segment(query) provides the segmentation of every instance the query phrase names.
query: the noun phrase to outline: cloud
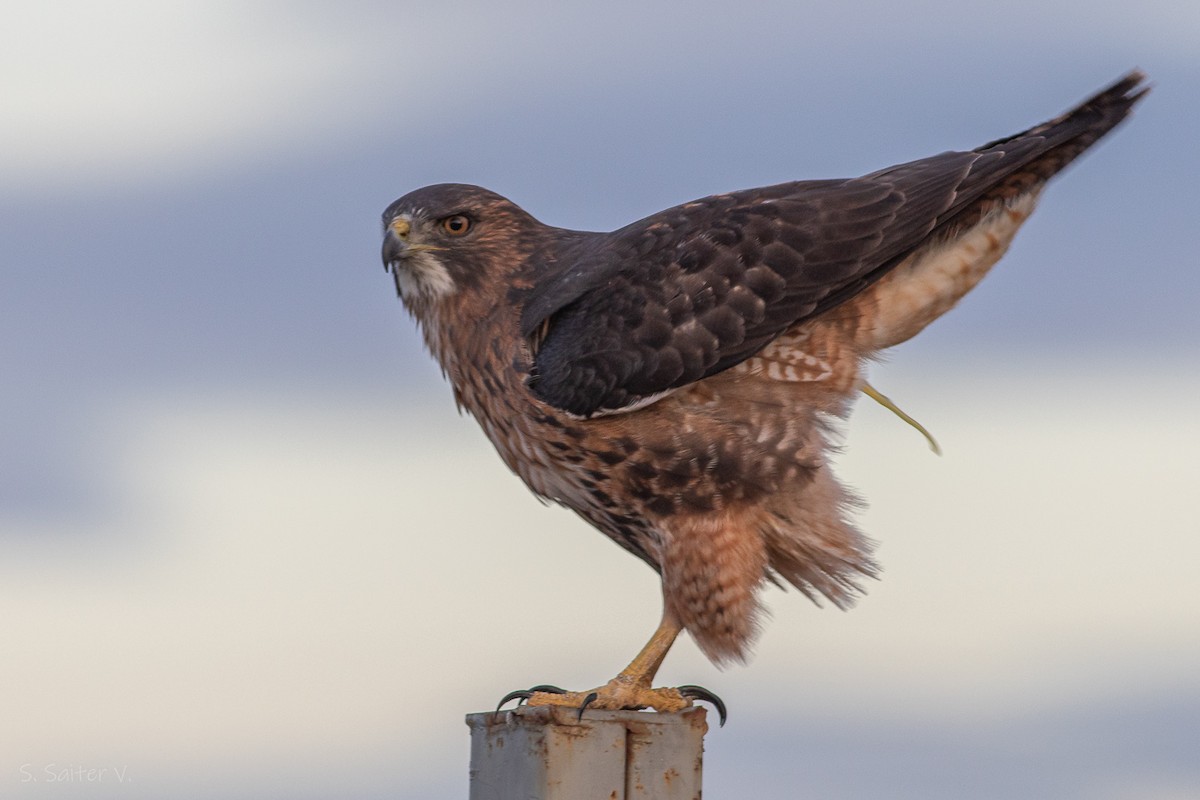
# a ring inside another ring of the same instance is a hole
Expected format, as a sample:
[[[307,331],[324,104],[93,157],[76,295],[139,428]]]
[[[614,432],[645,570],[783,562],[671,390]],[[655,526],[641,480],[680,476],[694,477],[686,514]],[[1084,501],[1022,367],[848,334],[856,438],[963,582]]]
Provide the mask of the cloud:
[[[726,4],[705,2],[680,15],[676,9],[623,3],[567,3],[550,10],[536,3],[455,5],[370,3],[306,4],[129,0],[101,5],[82,3],[28,4],[8,12],[0,38],[0,73],[8,77],[0,114],[0,171],[8,183],[44,188],[91,182],[138,183],[201,175],[213,168],[231,169],[257,159],[283,158],[402,131],[437,130],[515,110],[540,97],[580,113],[615,113],[596,105],[597,86],[625,100],[624,114],[641,114],[685,96],[694,110],[705,96],[727,116],[748,102],[778,108],[780,97],[867,95],[878,88],[867,77],[890,67],[885,55],[903,42],[914,92],[929,72],[944,74],[944,65],[922,62],[928,44],[970,73],[981,49],[1004,49],[1006,39],[1019,37],[1028,55],[1031,76],[1019,84],[1024,94],[1047,59],[1059,59],[1086,40],[1089,54],[1102,42],[1136,49],[1147,38],[1160,45],[1180,39],[1194,10],[1144,8],[1135,16],[1079,10],[1070,5],[1012,4],[989,21],[987,42],[970,41],[956,30],[961,15],[939,2],[869,5],[870,25],[831,7],[769,2],[731,14]],[[705,113],[699,120],[677,119],[682,127],[722,124]],[[1057,29],[1068,24],[1077,37],[1063,42]]]
[[[95,180],[125,183],[195,175],[204,170],[324,141],[353,130],[381,96],[419,111],[428,100],[424,87],[441,62],[438,41],[421,33],[439,29],[448,13],[425,12],[397,27],[392,36],[373,36],[375,46],[386,40],[390,47],[363,47],[364,18],[349,26],[346,17],[314,18],[312,7],[296,4],[127,1],[118,3],[31,4],[9,10],[0,38],[0,74],[11,76],[0,111],[0,170],[7,181],[42,185]],[[479,28],[459,24],[453,28],[459,44],[468,46]]]

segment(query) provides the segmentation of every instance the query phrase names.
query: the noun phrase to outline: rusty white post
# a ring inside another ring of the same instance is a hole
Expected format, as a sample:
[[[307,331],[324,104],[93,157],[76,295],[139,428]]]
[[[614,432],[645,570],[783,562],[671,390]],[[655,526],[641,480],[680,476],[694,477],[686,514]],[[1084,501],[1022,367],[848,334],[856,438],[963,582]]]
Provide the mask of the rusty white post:
[[[695,707],[676,713],[588,710],[579,721],[575,709],[521,706],[513,710],[470,714],[466,720],[471,732],[470,800],[700,800],[703,740],[707,729],[705,708]]]

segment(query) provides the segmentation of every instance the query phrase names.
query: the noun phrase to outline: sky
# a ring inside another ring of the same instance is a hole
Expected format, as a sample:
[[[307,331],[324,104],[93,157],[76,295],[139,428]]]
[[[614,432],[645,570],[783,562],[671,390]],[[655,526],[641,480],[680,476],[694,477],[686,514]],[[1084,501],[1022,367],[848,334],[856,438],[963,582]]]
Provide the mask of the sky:
[[[884,575],[850,613],[813,607],[795,593],[769,592],[770,619],[751,664],[717,671],[683,638],[663,666],[662,682],[705,684],[729,704],[730,724],[707,735],[705,789],[709,797],[1185,799],[1200,798],[1200,527],[1193,508],[1200,447],[1195,182],[1200,172],[1200,6],[1146,2],[1136,12],[1076,2],[675,4],[130,2],[29,4],[0,11],[0,717],[0,796],[20,798],[458,798],[467,792],[467,713],[488,709],[509,690],[547,681],[579,689],[603,683],[635,653],[658,621],[656,576],[565,510],[541,506],[503,466],[473,421],[460,416],[379,263],[379,213],[395,198],[427,183],[462,180],[500,191],[549,224],[603,231],[704,194],[798,179],[855,175],[949,149],[967,149],[1050,118],[1136,66],[1155,86],[1132,118],[1052,184],[1004,261],[958,308],[872,369],[870,379],[939,437],[942,458],[884,409],[862,402],[843,430],[837,473],[870,501],[858,521],[879,543]]]

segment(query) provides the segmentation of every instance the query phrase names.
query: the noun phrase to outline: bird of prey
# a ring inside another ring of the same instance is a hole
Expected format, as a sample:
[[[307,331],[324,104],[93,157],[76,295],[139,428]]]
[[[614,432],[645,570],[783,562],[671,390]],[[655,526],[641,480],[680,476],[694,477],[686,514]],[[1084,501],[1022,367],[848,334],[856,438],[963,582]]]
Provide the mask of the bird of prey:
[[[393,202],[383,214],[382,262],[451,384],[457,405],[475,417],[505,462],[537,495],[570,508],[662,576],[662,624],[631,664],[609,683],[590,692],[535,691],[529,703],[674,711],[690,705],[696,691],[652,687],[652,679],[677,635],[684,629],[713,663],[744,659],[759,627],[759,592],[770,582],[846,608],[860,591],[860,579],[876,574],[869,541],[847,519],[853,497],[836,481],[828,461],[830,420],[845,416],[865,382],[864,363],[881,351],[909,339],[956,304],[1002,256],[1050,179],[1122,121],[1148,89],[1136,70],[1060,117],[969,151],[944,153],[849,179],[799,181],[711,196],[665,210],[611,232],[584,232],[547,226],[501,195],[469,184],[440,184],[418,189]]]

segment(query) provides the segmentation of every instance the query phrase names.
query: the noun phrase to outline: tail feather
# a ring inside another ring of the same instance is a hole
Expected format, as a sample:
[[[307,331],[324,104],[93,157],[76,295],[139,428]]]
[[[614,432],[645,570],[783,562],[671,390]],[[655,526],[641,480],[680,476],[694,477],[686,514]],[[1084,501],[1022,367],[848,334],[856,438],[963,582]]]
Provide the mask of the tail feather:
[[[823,597],[842,610],[851,607],[863,592],[861,579],[878,577],[878,567],[872,557],[873,542],[848,521],[849,512],[862,504],[839,484],[828,468],[814,473],[812,482],[795,498],[781,497],[771,512],[771,518],[762,530],[771,569],[819,606]]]

